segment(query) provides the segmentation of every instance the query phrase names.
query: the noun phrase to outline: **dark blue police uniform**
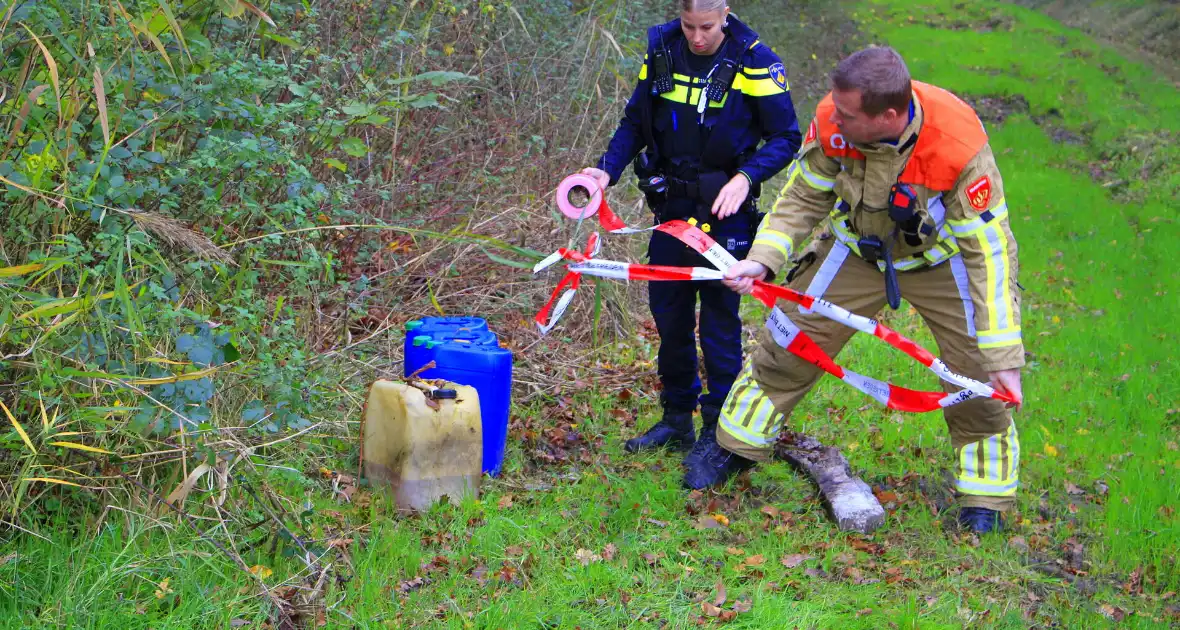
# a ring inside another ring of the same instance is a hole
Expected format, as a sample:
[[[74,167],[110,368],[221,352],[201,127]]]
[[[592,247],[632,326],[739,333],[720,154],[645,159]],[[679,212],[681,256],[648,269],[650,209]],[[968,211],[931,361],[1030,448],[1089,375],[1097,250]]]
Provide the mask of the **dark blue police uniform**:
[[[788,165],[802,141],[784,67],[776,53],[760,42],[754,31],[731,15],[725,28],[726,39],[713,57],[693,54],[677,20],[648,29],[648,52],[635,90],[607,150],[597,164],[615,185],[631,161],[657,222],[693,218],[709,227],[709,234],[739,260],[747,254],[760,217],[755,206],[763,183]],[[691,414],[700,402],[704,424],[701,436],[712,438],[718,412],[741,368],[742,328],[738,310],[740,296],[717,282],[649,282],[650,307],[661,338],[657,366],[662,383],[663,419],[644,436],[627,442],[628,451],[671,443],[684,447],[694,442]],[[653,232],[649,246],[650,264],[710,267],[709,263],[670,235]],[[751,193],[738,213],[718,222],[710,210],[721,188],[740,172],[751,181]],[[709,390],[703,396],[697,365],[695,301],[700,294],[700,333]]]

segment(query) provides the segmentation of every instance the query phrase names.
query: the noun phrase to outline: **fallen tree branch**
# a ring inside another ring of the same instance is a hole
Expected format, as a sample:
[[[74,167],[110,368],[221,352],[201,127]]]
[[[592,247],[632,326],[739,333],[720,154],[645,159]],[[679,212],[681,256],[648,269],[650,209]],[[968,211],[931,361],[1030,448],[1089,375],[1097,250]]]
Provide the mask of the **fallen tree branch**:
[[[848,461],[837,448],[825,446],[814,438],[799,433],[788,433],[781,437],[775,448],[776,456],[789,462],[797,469],[807,474],[818,486],[826,508],[842,531],[854,531],[867,534],[884,524],[885,512],[869,486],[859,478],[852,474]]]

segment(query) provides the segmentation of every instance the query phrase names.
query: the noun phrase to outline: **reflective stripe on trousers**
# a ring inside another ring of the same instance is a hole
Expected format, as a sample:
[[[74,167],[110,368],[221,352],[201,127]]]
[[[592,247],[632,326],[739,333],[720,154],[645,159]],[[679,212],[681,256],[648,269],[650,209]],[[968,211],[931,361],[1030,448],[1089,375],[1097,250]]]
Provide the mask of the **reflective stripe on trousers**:
[[[1004,497],[1015,496],[1019,481],[1019,464],[1020,448],[1017,430],[1013,422],[1005,432],[965,445],[956,450],[957,467],[956,486],[962,494]]]

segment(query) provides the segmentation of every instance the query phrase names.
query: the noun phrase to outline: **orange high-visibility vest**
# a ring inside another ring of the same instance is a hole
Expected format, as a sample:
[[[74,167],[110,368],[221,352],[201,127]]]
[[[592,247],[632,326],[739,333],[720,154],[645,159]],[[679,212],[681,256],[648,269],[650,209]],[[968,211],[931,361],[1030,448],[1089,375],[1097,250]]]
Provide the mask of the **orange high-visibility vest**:
[[[899,181],[943,192],[951,190],[963,169],[988,141],[984,128],[973,108],[951,93],[935,86],[913,80],[913,90],[923,111],[923,120],[913,152]],[[820,146],[827,157],[841,159],[864,160],[864,155],[849,143],[830,120],[835,106],[830,92],[819,104],[815,121],[819,129],[811,128],[808,135],[818,133]]]

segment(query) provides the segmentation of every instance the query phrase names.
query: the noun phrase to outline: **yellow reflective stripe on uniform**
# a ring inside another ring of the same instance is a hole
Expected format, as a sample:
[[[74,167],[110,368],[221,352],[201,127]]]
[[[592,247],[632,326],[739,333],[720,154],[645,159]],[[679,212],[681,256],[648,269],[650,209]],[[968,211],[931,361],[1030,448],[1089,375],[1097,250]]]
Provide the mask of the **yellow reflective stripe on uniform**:
[[[659,95],[660,97],[673,102],[682,104],[697,105],[703,93],[706,82],[685,75],[673,74],[674,90]],[[723,107],[728,99],[728,91],[720,102],[709,101],[709,107],[715,109]]]
[[[980,216],[965,220],[948,220],[947,224],[953,235],[961,238],[975,235],[979,231],[983,230],[991,223],[1007,216],[1008,210],[1005,200],[1002,197],[997,204],[987,211],[988,219]]]
[[[992,329],[1006,330],[1013,326],[1011,295],[1009,277],[1009,265],[1008,240],[1002,225],[991,224],[978,236],[983,249],[986,271],[986,306],[988,314],[988,321]]]
[[[639,75],[639,80],[646,80],[648,75],[648,66],[646,62],[646,56],[645,58],[645,62],[642,66]]]
[[[944,229],[939,234],[940,238],[931,248],[920,253],[894,261],[894,268],[899,271],[904,271],[933,266],[943,263],[961,252],[956,239]],[[835,208],[829,215],[829,223],[837,240],[851,249],[855,255],[860,256],[858,244],[859,238],[851,229],[847,213]],[[885,267],[883,261],[878,261],[878,268],[883,272]],[[838,199],[836,206],[840,204]]]
[[[829,223],[838,241],[849,247],[851,251],[859,257],[861,255],[859,250],[858,239],[848,226],[848,220],[845,213],[837,209],[832,211],[829,215]],[[837,207],[841,201],[837,200]]]
[[[675,84],[673,90],[659,95],[661,97],[667,100],[678,103],[689,103],[689,88],[683,85]]]
[[[957,243],[952,238],[941,240],[932,248],[922,253],[922,255],[929,263],[932,266],[942,263],[959,253],[959,248]]]
[[[785,87],[781,86],[768,76],[767,78],[751,78],[739,73],[735,78],[732,87],[748,95],[757,97],[768,96],[785,93],[789,90],[789,83]]]
[[[756,246],[760,244],[769,246],[780,252],[783,256],[785,260],[790,258],[794,248],[793,243],[788,234],[774,230],[767,229],[758,231],[752,244]]]
[[[958,480],[955,485],[962,493],[966,494],[984,496],[1014,496],[1019,485],[1018,480],[1013,480],[1009,482],[998,484],[973,480]]]
[[[1019,438],[1014,424],[1010,424],[1009,428],[1004,432],[964,446],[959,451],[959,469],[955,486],[964,494],[992,496],[1013,496],[1019,484]]]
[[[788,178],[786,182],[779,192],[780,197],[785,196],[800,174],[799,161],[805,158],[799,158],[792,161],[787,171]]]
[[[723,407],[720,419],[720,428],[736,439],[748,445],[761,448],[772,444],[776,441],[784,418],[774,409],[773,405],[752,377],[752,365],[747,364],[736,381]]]
[[[834,190],[836,180],[816,173],[809,168],[806,158],[798,160],[804,178],[811,187],[821,191],[828,192]]]
[[[985,331],[978,334],[978,344],[979,348],[983,349],[1004,347],[1022,344],[1022,333],[1020,327],[1016,327],[1006,331]]]

